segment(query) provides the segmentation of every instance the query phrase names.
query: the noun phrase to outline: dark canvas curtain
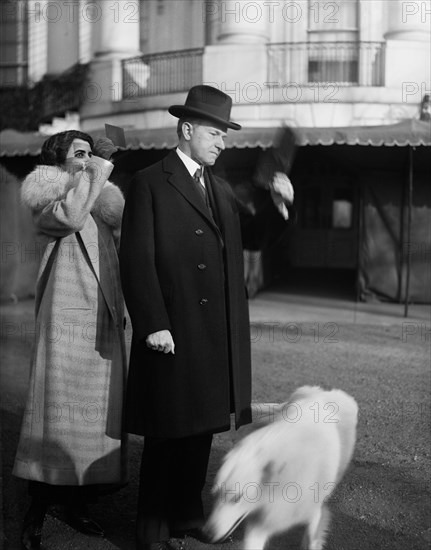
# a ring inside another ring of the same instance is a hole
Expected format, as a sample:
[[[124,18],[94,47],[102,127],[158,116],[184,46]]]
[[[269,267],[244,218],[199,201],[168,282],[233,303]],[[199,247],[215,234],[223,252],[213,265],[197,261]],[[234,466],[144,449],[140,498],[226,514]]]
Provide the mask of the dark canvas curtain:
[[[426,303],[431,302],[431,200],[430,187],[424,175],[414,174],[413,202],[411,213],[411,233],[409,239],[407,227],[406,173],[384,172],[365,175],[362,184],[362,213],[359,271],[359,287],[361,299],[368,301],[375,299],[402,302],[405,298],[407,259],[410,254],[410,267],[409,298],[411,302]]]

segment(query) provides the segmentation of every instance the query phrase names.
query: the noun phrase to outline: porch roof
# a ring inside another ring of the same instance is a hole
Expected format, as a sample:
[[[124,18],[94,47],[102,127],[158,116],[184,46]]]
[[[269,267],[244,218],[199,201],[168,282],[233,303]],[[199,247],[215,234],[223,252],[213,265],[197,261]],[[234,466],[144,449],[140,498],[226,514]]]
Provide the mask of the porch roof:
[[[409,119],[393,125],[370,126],[332,127],[325,128],[305,127],[293,128],[298,146],[333,145],[390,146],[431,146],[431,122]],[[125,129],[127,150],[170,149],[175,147],[177,143],[176,128],[146,129]],[[0,133],[0,156],[35,156],[40,153],[41,147],[47,136],[36,132],[28,132],[24,133],[13,130],[5,130]],[[269,127],[264,128],[254,127],[247,127],[239,131],[229,131],[226,141],[226,148],[270,148],[276,143],[277,137],[281,128]],[[90,132],[94,138],[104,136],[104,130]]]

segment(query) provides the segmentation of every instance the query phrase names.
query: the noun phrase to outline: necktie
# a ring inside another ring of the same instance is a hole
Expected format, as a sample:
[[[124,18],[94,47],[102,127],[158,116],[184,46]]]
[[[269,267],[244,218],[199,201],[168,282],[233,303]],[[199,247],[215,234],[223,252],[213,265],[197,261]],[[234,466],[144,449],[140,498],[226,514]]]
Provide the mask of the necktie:
[[[201,176],[202,178],[202,174],[203,170],[202,167],[200,167],[196,169],[194,176],[197,180],[200,180]]]
[[[198,168],[195,173],[193,177],[193,180],[195,184],[195,186],[199,194],[203,200],[205,204],[208,209],[212,219],[214,220],[214,217],[207,190],[206,189],[202,184],[200,180],[203,170],[202,168]]]
[[[200,195],[203,199],[206,205],[208,205],[207,196],[205,187],[201,183],[200,179],[202,175],[202,168],[198,168],[195,173],[193,177],[195,184],[196,187]]]

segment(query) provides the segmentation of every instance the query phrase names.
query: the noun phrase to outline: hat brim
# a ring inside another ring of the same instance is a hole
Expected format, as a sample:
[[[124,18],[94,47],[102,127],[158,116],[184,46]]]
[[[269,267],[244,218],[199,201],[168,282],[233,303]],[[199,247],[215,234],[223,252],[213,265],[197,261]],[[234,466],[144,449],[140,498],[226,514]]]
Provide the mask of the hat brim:
[[[214,121],[228,128],[235,130],[240,130],[242,127],[238,124],[224,119],[211,114],[206,111],[199,109],[191,107],[187,107],[183,105],[172,105],[168,110],[170,114],[178,118],[190,116],[195,116],[200,119]]]

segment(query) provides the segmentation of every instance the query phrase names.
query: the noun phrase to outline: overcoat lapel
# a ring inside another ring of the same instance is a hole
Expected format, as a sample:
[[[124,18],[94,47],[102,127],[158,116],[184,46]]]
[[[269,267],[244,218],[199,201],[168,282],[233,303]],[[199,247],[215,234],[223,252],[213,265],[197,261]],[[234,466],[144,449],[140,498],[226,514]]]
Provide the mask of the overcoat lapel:
[[[167,182],[171,185],[205,218],[208,223],[221,239],[222,237],[219,229],[212,218],[210,212],[195,188],[191,177],[184,164],[174,150],[163,160],[163,169],[169,174]]]
[[[226,219],[227,215],[231,209],[230,205],[227,199],[225,194],[219,184],[215,180],[214,176],[211,171],[207,168],[204,173],[206,174],[206,183],[208,187],[208,191],[210,195],[210,200],[214,203],[214,207],[215,213],[219,227],[223,237],[224,238],[226,234]]]

